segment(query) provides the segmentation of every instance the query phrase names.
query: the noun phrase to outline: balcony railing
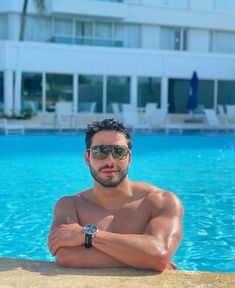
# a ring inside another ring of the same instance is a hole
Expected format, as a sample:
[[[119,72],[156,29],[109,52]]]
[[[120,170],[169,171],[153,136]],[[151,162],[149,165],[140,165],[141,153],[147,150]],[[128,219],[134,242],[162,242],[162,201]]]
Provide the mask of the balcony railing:
[[[96,1],[109,2],[123,3],[124,3],[124,0],[94,0]]]
[[[90,37],[79,37],[61,36],[53,36],[50,40],[50,42],[55,43],[63,44],[80,45],[96,46],[113,47],[123,47],[123,41],[120,40],[104,39]]]

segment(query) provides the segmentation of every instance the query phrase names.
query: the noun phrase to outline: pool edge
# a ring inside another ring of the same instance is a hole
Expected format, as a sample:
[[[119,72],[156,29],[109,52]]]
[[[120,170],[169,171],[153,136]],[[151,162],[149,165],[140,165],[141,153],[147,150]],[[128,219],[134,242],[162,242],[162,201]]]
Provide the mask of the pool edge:
[[[143,288],[154,287],[162,287],[166,288],[171,287],[176,287],[185,288],[183,287],[217,288],[224,287],[229,288],[235,287],[235,274],[231,273],[204,272],[192,271],[165,271],[162,273],[158,273],[153,271],[128,268],[98,269],[75,269],[58,267],[54,262],[8,258],[4,258],[0,257],[0,288],[10,288],[23,287],[27,288],[32,287],[36,288],[39,287],[58,287],[58,283],[60,288],[76,287],[83,288],[112,287],[110,288],[133,287],[131,288],[139,287]]]

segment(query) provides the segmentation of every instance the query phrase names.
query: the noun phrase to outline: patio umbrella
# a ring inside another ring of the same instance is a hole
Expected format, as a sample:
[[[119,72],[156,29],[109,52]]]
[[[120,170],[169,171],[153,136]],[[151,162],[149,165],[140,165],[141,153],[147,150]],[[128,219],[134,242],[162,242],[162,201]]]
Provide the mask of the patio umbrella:
[[[193,111],[197,108],[198,102],[197,98],[198,88],[198,79],[197,74],[194,70],[193,75],[190,81],[190,85],[189,96],[187,104],[187,108],[192,114],[193,116]]]

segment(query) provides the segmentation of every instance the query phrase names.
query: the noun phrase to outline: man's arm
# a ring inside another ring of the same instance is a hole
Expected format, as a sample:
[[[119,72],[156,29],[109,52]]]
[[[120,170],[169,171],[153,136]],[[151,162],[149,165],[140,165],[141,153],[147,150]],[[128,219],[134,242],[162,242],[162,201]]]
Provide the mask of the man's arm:
[[[82,227],[79,223],[79,221],[74,204],[72,197],[62,197],[56,204],[54,211],[54,215],[48,239],[48,246],[53,256],[56,256],[56,262],[60,265],[70,267],[95,267],[99,268],[104,267],[125,267],[126,265],[116,260],[110,256],[103,253],[104,252],[99,251],[94,248],[87,249],[80,245],[84,245],[84,235],[81,233]]]
[[[170,192],[164,192],[161,200],[162,206],[160,210],[156,209],[156,215],[153,214],[152,218],[146,228],[144,235],[138,235],[134,234],[130,235],[107,232],[108,231],[98,231],[98,232],[93,239],[93,247],[110,257],[117,262],[113,267],[117,267],[116,264],[121,266],[121,264],[138,268],[151,269],[160,271],[173,266],[170,261],[178,246],[182,236],[182,224],[183,208],[178,198]],[[56,253],[58,263],[63,264],[60,260],[73,256],[68,254],[70,250],[65,250],[68,257],[62,256],[62,253],[58,253],[62,247],[75,246],[80,246],[84,241],[84,236],[80,232],[80,227],[78,224],[77,233],[77,238],[73,235],[74,227],[72,223],[67,225],[60,225],[55,232],[56,241],[49,240],[50,243],[55,243],[51,246],[58,247],[53,249],[58,250]],[[152,197],[157,198],[151,202],[159,202],[159,197]],[[68,266],[69,261],[64,260],[64,265]],[[81,265],[78,259],[77,268]],[[159,203],[155,204],[157,208]]]
[[[93,239],[93,246],[100,251],[130,266],[138,268],[151,269],[162,271],[169,267],[171,258],[172,258],[180,242],[182,235],[182,223],[183,209],[182,205],[177,197],[171,193],[165,192],[162,197],[163,197],[162,201],[163,203],[161,208],[148,224],[144,233],[146,235],[128,235],[113,233],[105,231],[98,231],[98,232]]]
[[[58,249],[58,250],[56,254],[56,260],[57,264],[63,266],[67,267],[80,268],[103,268],[126,267],[129,266],[116,260],[110,256],[105,254],[102,252],[92,247],[88,249],[87,249],[83,247],[65,247]]]

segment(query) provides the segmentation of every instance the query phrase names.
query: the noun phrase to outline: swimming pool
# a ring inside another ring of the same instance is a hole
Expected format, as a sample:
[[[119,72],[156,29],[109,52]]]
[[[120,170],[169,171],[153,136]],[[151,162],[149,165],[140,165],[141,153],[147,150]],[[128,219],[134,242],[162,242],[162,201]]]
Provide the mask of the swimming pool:
[[[162,188],[173,191],[177,194],[185,206],[184,227],[184,238],[174,258],[179,270],[190,270],[235,272],[235,215],[235,137],[230,135],[179,135],[134,135],[133,160],[129,174],[131,179],[149,182]],[[53,206],[60,196],[73,194],[92,185],[92,180],[89,176],[89,170],[83,163],[84,135],[53,135],[51,136],[20,136],[0,137],[0,256],[46,260],[53,260],[47,248],[47,235],[52,216]]]

